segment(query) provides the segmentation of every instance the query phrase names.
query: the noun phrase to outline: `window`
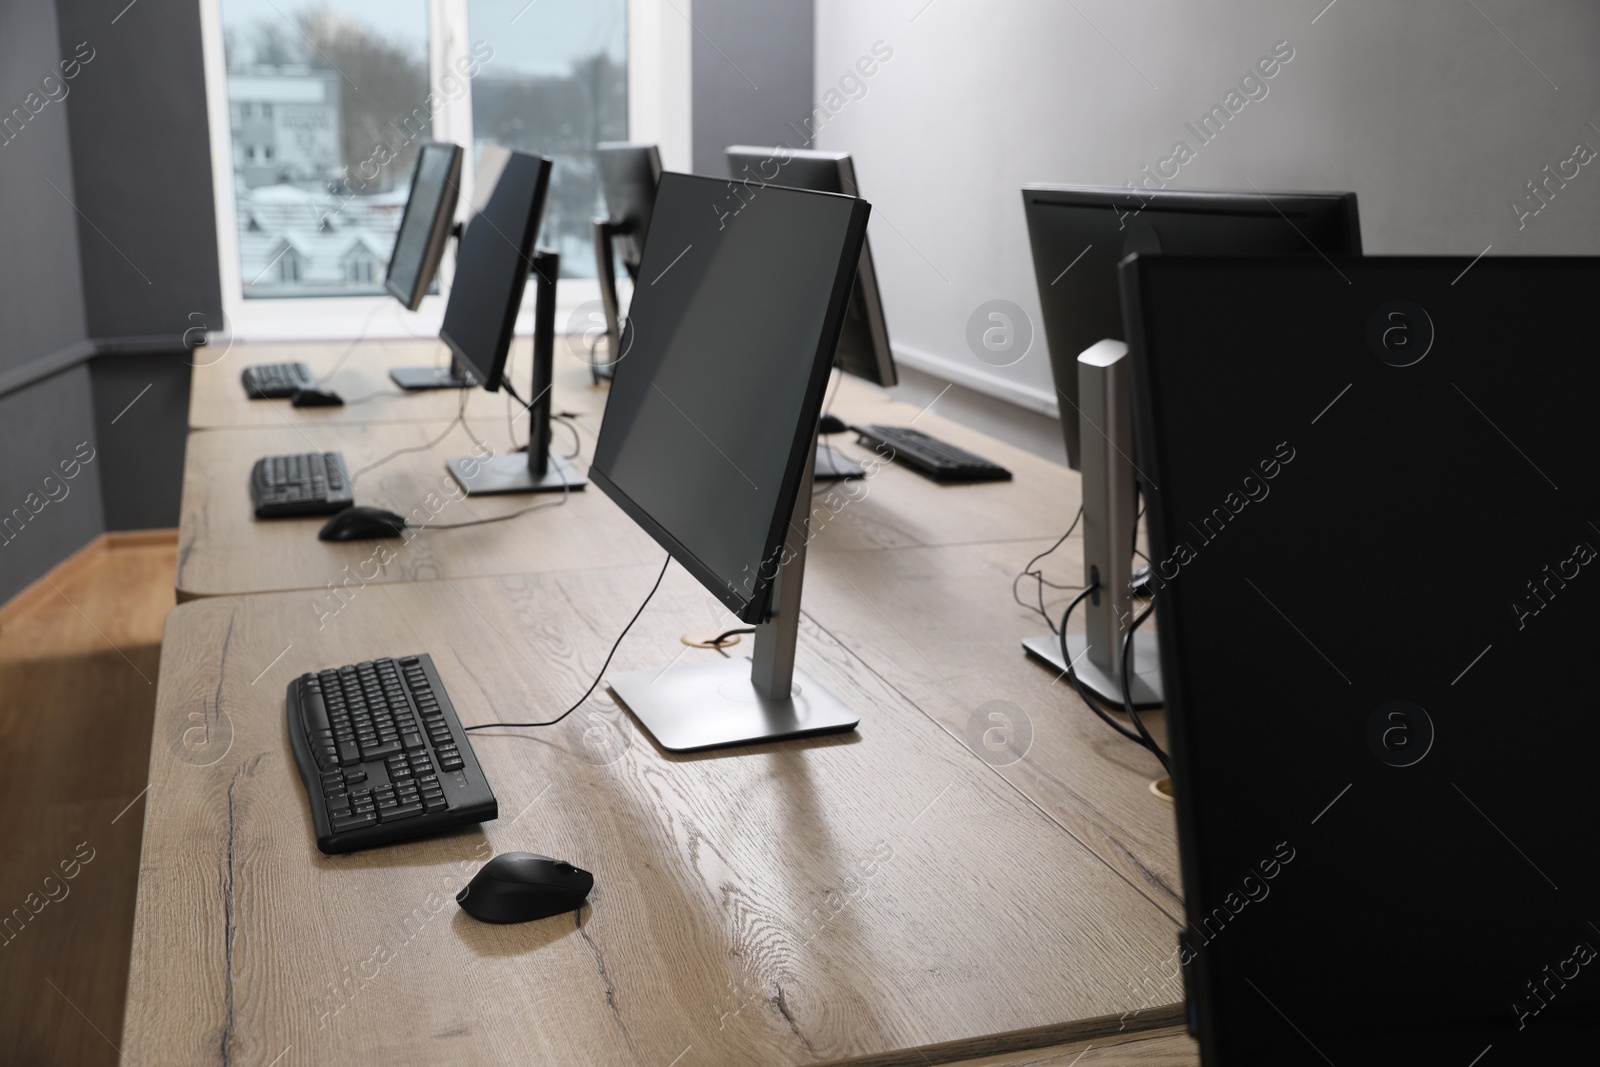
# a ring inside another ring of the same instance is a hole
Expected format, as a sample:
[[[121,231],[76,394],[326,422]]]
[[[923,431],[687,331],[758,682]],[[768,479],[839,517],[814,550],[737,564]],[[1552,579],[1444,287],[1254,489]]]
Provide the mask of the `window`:
[[[200,0],[224,307],[236,335],[266,339],[425,334],[441,316],[453,269],[453,247],[448,248],[435,294],[425,299],[417,321],[402,322],[402,314],[372,316],[390,302],[380,286],[403,212],[417,146],[429,138],[466,145],[461,214],[470,201],[476,150],[490,142],[550,156],[555,164],[540,242],[562,252],[561,322],[579,305],[598,299],[590,221],[603,207],[592,157],[596,141],[632,138],[660,144],[669,167],[688,165],[690,24],[675,7],[642,0]],[[290,265],[274,257],[293,247]],[[367,251],[353,255],[354,239]]]
[[[493,46],[493,58],[473,81],[471,95],[474,148],[487,142],[551,157],[554,165],[539,244],[560,251],[562,277],[595,277],[591,219],[603,213],[593,149],[596,142],[627,139],[627,0],[545,0],[531,5],[525,0],[468,0],[470,38]]]
[[[220,0],[229,101],[237,104],[242,123],[234,135],[250,144],[233,176],[239,274],[245,299],[380,294],[380,283],[371,270],[352,270],[342,258],[346,249],[325,235],[335,228],[360,237],[386,261],[398,228],[418,143],[431,137],[430,125],[413,121],[411,135],[400,137],[391,124],[408,118],[428,95],[427,0],[323,0],[313,3],[273,0]],[[297,242],[293,263],[275,271],[267,268],[287,238]],[[371,165],[380,143],[393,154],[380,166]]]

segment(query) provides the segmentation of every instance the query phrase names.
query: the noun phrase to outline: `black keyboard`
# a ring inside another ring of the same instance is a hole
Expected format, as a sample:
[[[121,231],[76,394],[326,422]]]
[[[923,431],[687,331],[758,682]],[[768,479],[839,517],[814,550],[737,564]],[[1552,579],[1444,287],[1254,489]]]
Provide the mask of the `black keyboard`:
[[[241,377],[247,395],[252,399],[280,399],[292,397],[294,393],[302,389],[316,389],[316,383],[308,366],[302,362],[281,363],[253,365],[245,368]]]
[[[341,452],[271,455],[256,461],[251,473],[251,493],[255,516],[259,519],[297,517],[330,514],[341,511],[353,504],[353,495]]]
[[[425,654],[372,661],[302,675],[288,685],[286,706],[291,746],[309,796],[318,849],[327,854],[342,853],[420,837],[454,827],[496,819],[499,808],[429,656]]]
[[[863,444],[887,446],[893,453],[892,458],[938,481],[986,481],[1009,480],[1013,477],[1010,471],[983,458],[908,427],[875,425],[851,426]]]

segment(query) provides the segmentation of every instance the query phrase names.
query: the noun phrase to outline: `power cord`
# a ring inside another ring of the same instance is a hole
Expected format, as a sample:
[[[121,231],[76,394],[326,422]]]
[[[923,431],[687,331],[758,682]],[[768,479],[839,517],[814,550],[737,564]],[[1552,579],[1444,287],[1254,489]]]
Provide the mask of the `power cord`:
[[[1131,648],[1133,631],[1153,609],[1153,605],[1140,615],[1124,637],[1122,649],[1122,679],[1124,709],[1137,729],[1130,730],[1112,718],[1080,681],[1068,651],[1066,641],[1068,621],[1073,610],[1100,587],[1098,582],[1092,582],[1076,595],[1064,611],[1058,634],[1060,648],[1068,677],[1081,699],[1095,715],[1125,738],[1150,751],[1161,763],[1170,776],[1170,765],[1167,756],[1144,727],[1132,702],[1128,679],[1128,654]]]
[[[1049,582],[1044,578],[1042,570],[1035,570],[1034,566],[1042,559],[1052,554],[1071,536],[1083,517],[1082,506],[1066,532],[1052,546],[1031,559],[1013,580],[1013,598],[1017,604],[1040,615],[1051,628],[1052,633],[1058,632],[1054,622],[1044,605],[1044,586],[1059,590],[1068,590],[1076,587]],[[1030,577],[1037,581],[1038,606],[1021,600],[1017,587],[1022,580]]]
[[[376,461],[361,468],[349,476],[349,481],[353,487],[360,477],[401,455],[430,450],[444,440],[457,424],[463,424],[466,405],[466,391],[462,389],[457,415],[445,428],[438,437],[424,445],[399,449],[392,452]]]
[[[500,727],[511,728],[526,728],[550,726],[562,721],[585,702],[601,681],[614,655],[621,643],[650,602],[664,578],[672,558],[669,553],[658,576],[644,601],[617,638],[599,671],[584,694],[568,709],[553,719],[545,721],[516,723],[494,722],[463,727],[464,732]]]

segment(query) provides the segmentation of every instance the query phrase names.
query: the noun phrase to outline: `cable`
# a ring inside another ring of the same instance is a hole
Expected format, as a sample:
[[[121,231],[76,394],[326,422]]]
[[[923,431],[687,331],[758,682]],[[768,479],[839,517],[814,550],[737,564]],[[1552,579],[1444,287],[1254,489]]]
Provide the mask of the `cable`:
[[[756,628],[750,628],[737,628],[728,630],[711,639],[707,644],[714,646],[720,646],[729,638],[738,635],[756,634]]]
[[[1066,532],[1052,546],[1031,559],[1013,580],[1013,598],[1016,603],[1040,615],[1051,628],[1052,633],[1058,632],[1054,622],[1044,605],[1044,587],[1048,585],[1052,588],[1062,590],[1073,588],[1072,586],[1061,585],[1047,581],[1043,576],[1042,570],[1032,570],[1035,564],[1058,549],[1071,535],[1083,517],[1082,506]],[[1038,585],[1038,606],[1022,601],[1016,588],[1022,579],[1033,576]]]
[[[1063,661],[1066,665],[1066,674],[1083,702],[1095,715],[1125,738],[1152,752],[1164,767],[1168,768],[1168,758],[1144,729],[1132,705],[1128,690],[1126,667],[1122,673],[1125,709],[1137,728],[1137,732],[1130,730],[1114,720],[1082,684],[1077,675],[1066,645],[1068,619],[1076,606],[1099,588],[1098,582],[1092,582],[1075,596],[1064,611],[1058,635]],[[1131,645],[1131,630],[1125,637],[1123,651],[1125,656]],[[1146,608],[1145,616],[1151,610]]]
[[[552,415],[552,420],[565,428],[573,435],[574,449],[569,453],[563,453],[563,458],[570,460],[577,458],[581,451],[581,439],[575,425],[569,421],[570,416],[563,414]]]
[[[669,553],[654,584],[644,601],[617,638],[595,678],[583,695],[571,706],[557,717],[548,721],[518,723],[494,722],[463,727],[464,733],[497,727],[518,728],[544,727],[559,723],[584,703],[601,681],[614,655],[621,643],[650,602],[664,578],[672,558]]]
[[[365,340],[366,333],[377,313],[388,305],[386,300],[382,299],[376,302],[364,321],[360,330],[341,354],[329,370],[318,378],[319,384],[325,383],[334,377],[350,355],[361,341]]]
[[[1120,658],[1120,679],[1123,700],[1131,721],[1143,739],[1146,748],[1156,756],[1170,777],[1171,767],[1168,757],[1155,741],[1143,724],[1131,695],[1130,666],[1130,653],[1133,645],[1135,633],[1154,608],[1153,603],[1132,621],[1122,640]]]
[[[437,438],[423,445],[396,450],[350,475],[349,481],[353,487],[362,475],[385,464],[400,455],[430,450],[443,441],[458,423],[463,423],[466,403],[466,391],[462,390],[458,414],[446,427]]]
[[[383,390],[350,400],[344,400],[343,405],[347,407],[361,404],[385,397],[406,396],[405,390]]]

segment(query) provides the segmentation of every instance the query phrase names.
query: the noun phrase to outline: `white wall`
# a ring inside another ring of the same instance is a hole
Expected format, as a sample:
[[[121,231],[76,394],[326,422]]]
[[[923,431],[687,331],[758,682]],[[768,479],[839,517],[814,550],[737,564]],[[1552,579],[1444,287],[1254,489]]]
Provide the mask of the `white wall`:
[[[1199,144],[1183,123],[1196,120],[1278,41],[1289,41],[1295,55],[1268,84],[1268,96],[1247,104],[1169,185],[1183,189],[1338,189],[1358,192],[1367,253],[1489,254],[1600,253],[1600,161],[1585,166],[1539,215],[1519,221],[1509,205],[1542,170],[1569,158],[1580,139],[1600,149],[1600,5],[1588,0],[1474,0],[1400,2],[1252,0],[1113,2],[1109,0],[816,0],[816,90],[820,99],[880,39],[894,55],[822,124],[818,146],[853,152],[863,195],[875,205],[870,235],[898,359],[1051,414],[1055,407],[1041,327],[1031,353],[1015,366],[994,370],[970,354],[964,337],[968,314],[990,298],[1010,299],[1040,322],[1019,188],[1036,181],[1122,185],[1169,155],[1177,139]]]

